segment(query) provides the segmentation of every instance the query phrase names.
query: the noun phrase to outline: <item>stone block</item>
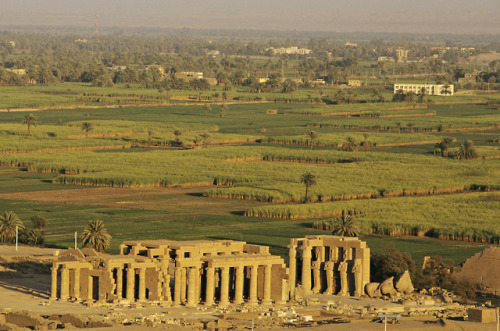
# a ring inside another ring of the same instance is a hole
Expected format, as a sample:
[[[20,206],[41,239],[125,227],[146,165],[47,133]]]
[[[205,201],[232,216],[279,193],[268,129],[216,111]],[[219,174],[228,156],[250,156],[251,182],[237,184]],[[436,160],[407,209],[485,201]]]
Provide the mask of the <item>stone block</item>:
[[[495,309],[485,309],[471,308],[467,310],[468,318],[469,322],[488,323],[493,323],[497,322],[497,317],[498,311]]]
[[[396,291],[396,289],[394,287],[394,277],[390,277],[380,284],[380,291],[382,295],[390,295],[395,293]]]
[[[406,271],[401,274],[396,278],[394,283],[395,287],[398,292],[401,292],[406,294],[411,293],[414,291],[414,287],[413,287],[409,272],[407,269]]]

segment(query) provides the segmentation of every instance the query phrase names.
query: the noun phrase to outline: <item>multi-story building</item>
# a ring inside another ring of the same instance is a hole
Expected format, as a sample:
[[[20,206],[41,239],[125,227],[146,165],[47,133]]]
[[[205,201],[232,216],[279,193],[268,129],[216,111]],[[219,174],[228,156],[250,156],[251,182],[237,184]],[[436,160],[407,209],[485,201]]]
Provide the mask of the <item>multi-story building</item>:
[[[291,54],[306,55],[311,53],[313,51],[312,50],[304,48],[300,48],[300,49],[296,46],[291,46],[293,47],[283,48],[276,48],[272,47],[267,50],[269,50],[273,52],[273,54]]]
[[[454,94],[454,85],[420,84],[394,84],[394,95],[400,91],[404,93],[413,92],[411,93],[417,94],[421,93],[423,87],[425,90],[425,95],[445,96]]]
[[[187,81],[190,81],[194,79],[204,79],[203,72],[176,72],[175,75],[175,77],[179,79],[183,79]]]

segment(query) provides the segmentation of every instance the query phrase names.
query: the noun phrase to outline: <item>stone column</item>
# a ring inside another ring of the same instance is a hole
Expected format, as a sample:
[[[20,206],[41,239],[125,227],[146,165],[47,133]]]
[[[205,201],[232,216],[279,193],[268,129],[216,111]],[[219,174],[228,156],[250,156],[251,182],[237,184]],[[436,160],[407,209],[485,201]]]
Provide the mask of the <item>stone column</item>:
[[[134,291],[135,285],[135,269],[130,266],[127,268],[126,281],[127,281],[126,288],[126,299],[130,301],[134,301],[135,299],[135,295]]]
[[[170,276],[168,273],[168,272],[163,274],[163,282],[162,295],[164,300],[170,303],[171,303],[172,299],[171,297],[170,280]]]
[[[294,245],[290,245],[289,254],[289,279],[290,299],[294,298],[293,297],[295,292],[296,282],[296,246]]]
[[[243,302],[243,297],[244,277],[244,266],[237,266],[236,269],[236,275],[235,292],[235,296],[233,302],[235,304],[242,304]]]
[[[202,271],[201,266],[197,266],[199,267],[196,267],[196,301],[199,302],[200,302],[202,294],[201,280],[202,276]]]
[[[179,306],[181,302],[181,280],[182,274],[180,266],[176,266],[174,274],[174,304],[175,306]]]
[[[347,266],[348,268],[347,262],[341,262],[339,266],[339,269],[341,281],[341,289],[338,295],[343,296],[347,296],[348,294],[348,287],[347,270]]]
[[[227,306],[229,303],[229,267],[222,267],[221,270],[221,275],[220,296],[220,300],[219,305],[223,307],[223,306]]]
[[[79,269],[78,267],[74,269],[74,281],[73,296],[76,300],[80,300],[80,267]]]
[[[69,297],[69,269],[64,265],[62,265],[61,272],[61,283],[60,296],[61,300],[67,300]]]
[[[316,294],[321,292],[321,286],[322,288],[321,279],[321,261],[314,261],[313,263],[312,261],[313,274],[314,288],[313,286],[312,292]]]
[[[123,289],[123,269],[122,267],[118,267],[117,270],[116,289],[116,298],[117,300],[121,300],[122,299]]]
[[[88,270],[87,287],[87,299],[89,300],[93,300],[93,278],[90,274],[90,270],[92,270],[90,267]]]
[[[196,292],[197,294],[196,285],[196,278],[197,268],[193,267],[192,267],[188,269],[188,277],[187,292],[188,290],[187,297],[187,305],[188,307],[192,307],[196,306]]]
[[[146,296],[146,269],[145,267],[141,267],[139,270],[139,279],[138,300],[140,301],[144,301]]]
[[[205,306],[209,306],[213,305],[214,301],[214,286],[215,288],[214,281],[214,268],[212,267],[207,267],[206,270],[206,293]]]
[[[327,261],[326,263],[325,261],[325,267],[327,283],[327,288],[324,294],[333,294],[334,292],[334,269],[335,263],[331,261]]]
[[[54,300],[57,299],[57,285],[58,281],[57,277],[59,265],[53,265],[51,269],[51,295],[50,299]]]
[[[354,272],[355,284],[355,291],[354,296],[359,297],[363,294],[362,273],[362,267],[361,260],[359,259],[355,259],[353,268],[352,269],[353,274]]]
[[[272,273],[272,265],[266,265],[264,271],[264,293],[263,297],[262,304],[271,304],[272,300],[271,299],[271,283],[272,277],[271,279]]]
[[[251,268],[250,289],[248,304],[254,305],[258,303],[257,292],[258,271],[258,265],[253,265]]]
[[[187,270],[184,266],[182,269],[181,267],[181,280],[180,284],[181,286],[180,299],[181,303],[185,303],[186,302],[187,278]]]
[[[311,291],[311,251],[310,247],[306,246],[303,246],[302,259],[302,283],[303,293],[308,295]]]

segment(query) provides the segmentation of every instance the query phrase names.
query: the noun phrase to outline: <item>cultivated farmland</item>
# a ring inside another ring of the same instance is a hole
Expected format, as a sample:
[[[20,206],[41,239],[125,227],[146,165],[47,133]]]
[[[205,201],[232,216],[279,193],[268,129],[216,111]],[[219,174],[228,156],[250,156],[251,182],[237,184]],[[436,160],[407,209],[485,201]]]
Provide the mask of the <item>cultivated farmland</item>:
[[[357,216],[365,235],[422,236],[451,240],[498,243],[500,231],[497,219],[500,181],[499,115],[496,107],[484,102],[465,104],[413,106],[390,103],[376,103],[341,105],[323,105],[276,103],[229,103],[224,117],[219,114],[221,106],[215,102],[207,113],[195,104],[165,104],[136,107],[77,109],[56,109],[34,112],[37,122],[28,138],[26,125],[21,124],[26,112],[0,112],[0,162],[5,168],[0,200],[4,209],[16,209],[21,217],[40,212],[55,221],[46,240],[49,245],[69,245],[72,231],[80,231],[89,219],[104,218],[114,233],[113,250],[120,240],[155,237],[159,234],[169,238],[227,238],[274,245],[276,252],[284,255],[287,239],[301,232],[322,233],[312,229],[313,222],[322,222],[348,211]],[[91,191],[107,187],[116,192],[99,201],[85,203],[68,198],[69,205],[61,205],[64,199],[51,201],[45,208],[38,202],[22,208],[14,202],[32,198],[15,192],[72,190],[74,196],[83,188]],[[479,156],[470,160],[455,159],[464,140],[472,140]],[[306,171],[315,174],[317,184],[310,188],[307,205],[303,203],[305,188],[299,179]],[[436,145],[445,138],[455,139],[449,144],[447,158]],[[119,192],[138,192],[134,199],[122,201]],[[14,167],[26,170],[17,183]],[[186,210],[179,210],[170,199],[174,197]],[[118,93],[108,97],[116,101],[127,96]],[[144,224],[140,234],[133,229],[137,222]],[[92,123],[92,130],[84,132],[83,122]],[[317,135],[312,144],[308,133],[314,130]],[[64,224],[64,214],[76,219]],[[278,114],[266,114],[267,109],[276,109]],[[96,204],[103,208],[102,213],[94,210]],[[63,93],[56,98],[67,98]]]

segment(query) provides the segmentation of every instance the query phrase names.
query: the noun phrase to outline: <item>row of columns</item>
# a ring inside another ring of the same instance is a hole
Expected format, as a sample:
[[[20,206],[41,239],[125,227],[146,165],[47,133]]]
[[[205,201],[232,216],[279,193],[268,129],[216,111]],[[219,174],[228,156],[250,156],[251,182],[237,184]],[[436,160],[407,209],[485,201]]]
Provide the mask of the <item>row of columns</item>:
[[[304,294],[315,293],[320,293],[322,289],[321,274],[322,270],[326,272],[327,288],[324,293],[327,294],[335,294],[335,286],[334,281],[335,265],[338,264],[337,270],[340,274],[340,290],[337,294],[342,296],[349,295],[348,266],[347,261],[332,260],[323,262],[320,260],[316,261],[312,261],[312,247],[304,245],[302,248],[302,259],[301,282]],[[296,259],[296,249],[292,248],[289,252],[289,259],[290,273],[289,277],[290,285],[290,294],[293,298],[295,291],[295,286],[297,282],[296,277],[296,270],[297,266]],[[354,259],[351,271],[354,275],[355,289],[354,287],[355,296],[362,296],[362,271],[360,259]],[[331,255],[336,256],[336,251]],[[314,287],[311,286],[314,282]]]
[[[183,301],[188,306],[194,306],[199,302],[201,295],[201,276],[199,267],[176,267],[175,272],[174,297],[174,305],[180,305]],[[220,269],[220,289],[219,306],[227,306],[230,302],[229,291],[231,286],[230,281],[230,266],[222,266]],[[234,297],[232,301],[233,304],[241,304],[245,302],[243,297],[245,280],[244,271],[245,266],[235,266]],[[205,305],[210,306],[215,304],[215,267],[210,266],[205,268],[206,281],[205,286]],[[248,304],[258,304],[258,271],[259,265],[246,266],[250,268],[250,279]],[[272,265],[267,263],[264,267],[264,279],[262,304],[270,304],[272,301],[271,294],[272,272]],[[187,288],[187,299],[186,296],[186,286]]]
[[[81,267],[73,267],[62,264],[55,264],[51,269],[51,299],[58,299],[58,272],[60,268],[60,287],[59,298],[62,300],[67,300],[71,297],[78,300],[82,299],[93,300],[93,279],[91,275],[88,275],[87,292],[87,298],[81,298],[81,269],[86,269],[91,270],[91,266]],[[135,276],[137,272],[139,277],[138,286],[138,300],[142,301],[146,299],[146,272],[147,266],[142,267],[132,266],[129,264],[128,268],[116,267],[116,279],[113,285],[113,269],[109,269],[102,273],[102,275],[109,275],[112,289],[108,289],[109,293],[114,295],[114,299],[120,300],[125,299],[132,301],[135,300]],[[158,292],[163,300],[171,301],[169,281],[170,283],[170,277],[167,270],[162,270],[163,277],[163,284],[158,284]],[[70,272],[73,271],[72,292],[70,294]],[[126,277],[125,284],[123,284],[123,271],[126,270]],[[123,297],[123,291],[125,285],[125,297]],[[99,290],[104,291],[104,289],[99,288]]]
[[[69,279],[70,271],[73,270],[74,278],[73,282],[74,284],[73,288],[73,292],[71,296],[77,299],[81,299],[80,296],[80,267],[75,267],[71,268],[64,265],[62,265],[60,273],[60,280],[61,280],[59,297],[63,300],[66,300],[70,298],[70,281]],[[58,282],[58,275],[59,265],[53,265],[51,268],[51,293],[50,298],[54,300],[58,298],[57,296]],[[91,299],[92,294],[89,290],[88,299]],[[89,288],[91,288],[92,284],[90,279],[89,284]]]

